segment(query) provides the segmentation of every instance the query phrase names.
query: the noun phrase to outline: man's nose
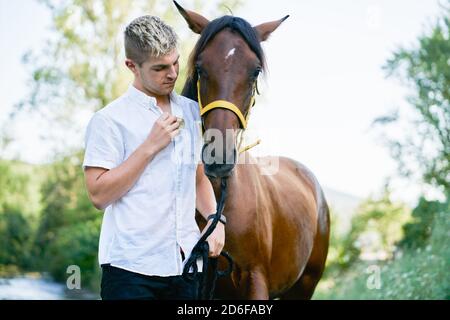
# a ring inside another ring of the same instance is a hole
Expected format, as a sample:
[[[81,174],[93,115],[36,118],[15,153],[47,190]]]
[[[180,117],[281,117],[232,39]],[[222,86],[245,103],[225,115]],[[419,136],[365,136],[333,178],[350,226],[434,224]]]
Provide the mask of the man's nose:
[[[178,75],[177,68],[174,66],[172,66],[169,70],[168,75],[167,73],[167,78],[171,79],[172,80],[177,78],[177,73]]]

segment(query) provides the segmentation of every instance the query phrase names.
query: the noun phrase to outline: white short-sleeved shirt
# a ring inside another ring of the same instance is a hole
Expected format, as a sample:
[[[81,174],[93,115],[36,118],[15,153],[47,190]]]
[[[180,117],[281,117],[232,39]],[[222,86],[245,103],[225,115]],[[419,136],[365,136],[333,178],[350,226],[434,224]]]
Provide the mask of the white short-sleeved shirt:
[[[201,138],[199,128],[200,116],[197,102],[171,92],[170,98],[172,115],[184,118],[185,126],[169,145],[159,152],[149,163],[135,184],[124,196],[107,207],[104,214],[99,243],[99,264],[108,263],[119,268],[146,275],[168,276],[181,274],[183,266],[180,246],[187,258],[201,234],[195,220],[196,176],[196,168],[200,158]],[[126,93],[94,114],[87,127],[85,139],[85,154],[83,166],[99,167],[110,169],[117,167],[123,162],[144,142],[162,111],[156,104],[156,100],[131,85]]]

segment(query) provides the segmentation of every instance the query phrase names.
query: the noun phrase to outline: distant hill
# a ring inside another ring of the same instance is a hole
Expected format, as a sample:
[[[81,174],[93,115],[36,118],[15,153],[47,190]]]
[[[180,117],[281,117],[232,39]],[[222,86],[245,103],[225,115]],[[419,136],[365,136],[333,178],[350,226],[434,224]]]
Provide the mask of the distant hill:
[[[356,212],[356,210],[360,204],[364,199],[356,196],[332,189],[327,187],[323,187],[326,199],[331,210],[331,220],[333,223],[333,217],[337,217],[339,221],[339,225],[338,230],[343,232],[347,231],[350,227],[351,218]]]

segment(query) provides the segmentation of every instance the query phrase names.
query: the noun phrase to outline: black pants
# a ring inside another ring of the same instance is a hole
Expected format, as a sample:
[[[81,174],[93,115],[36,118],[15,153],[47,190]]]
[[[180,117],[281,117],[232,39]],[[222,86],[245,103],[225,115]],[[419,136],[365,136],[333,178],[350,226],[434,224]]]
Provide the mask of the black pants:
[[[143,275],[118,268],[108,265],[102,265],[101,296],[102,300],[126,300],[130,299],[137,300],[193,300],[197,299],[198,289],[198,281],[190,282],[185,281],[181,276],[172,276],[164,277]],[[199,273],[199,277],[202,275]]]

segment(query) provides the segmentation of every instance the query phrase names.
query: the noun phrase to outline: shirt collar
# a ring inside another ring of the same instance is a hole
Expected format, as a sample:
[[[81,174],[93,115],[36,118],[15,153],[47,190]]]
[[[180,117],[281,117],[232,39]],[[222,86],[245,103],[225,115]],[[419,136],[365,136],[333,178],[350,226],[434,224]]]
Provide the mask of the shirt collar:
[[[130,84],[127,93],[132,99],[140,105],[146,108],[156,108],[157,104],[157,102],[156,98],[148,95],[138,89],[132,84]],[[180,99],[178,95],[173,90],[170,94],[170,100],[176,104],[179,104]]]
[[[127,95],[140,105],[146,108],[152,107],[156,107],[157,102],[155,98],[148,95],[138,89],[132,84],[130,84],[127,93]]]

